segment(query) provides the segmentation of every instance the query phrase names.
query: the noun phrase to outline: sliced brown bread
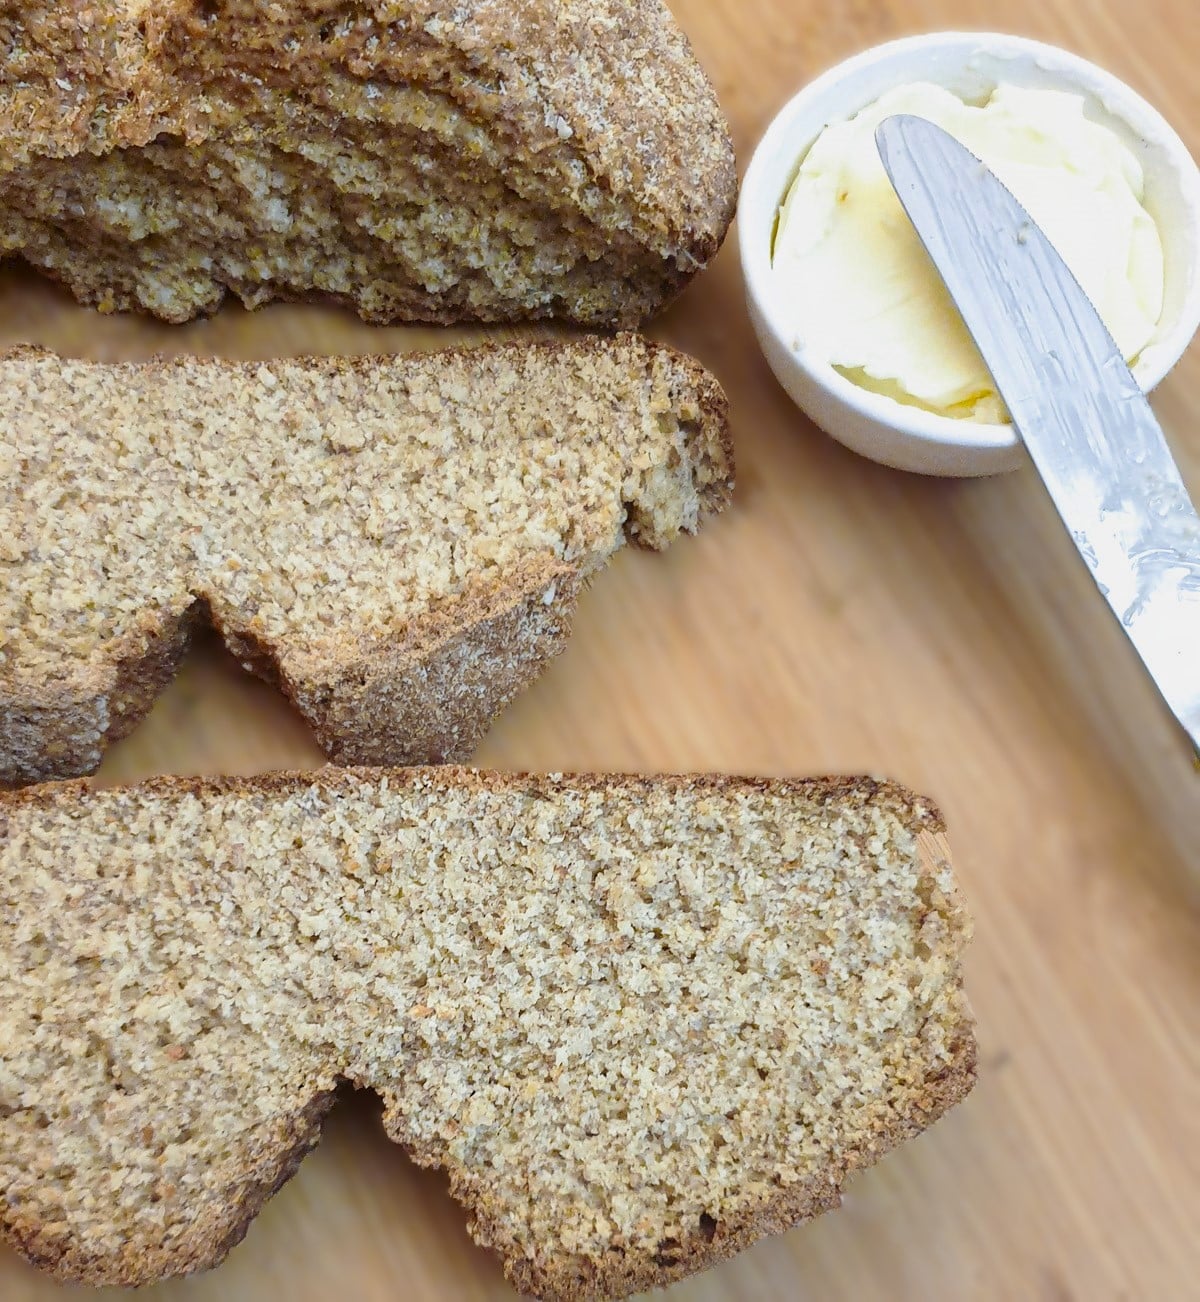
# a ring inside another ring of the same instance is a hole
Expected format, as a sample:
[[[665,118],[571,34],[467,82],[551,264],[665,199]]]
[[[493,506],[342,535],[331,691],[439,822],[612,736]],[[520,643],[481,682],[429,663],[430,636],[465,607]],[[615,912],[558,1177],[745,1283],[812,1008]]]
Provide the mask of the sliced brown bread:
[[[713,91],[665,5],[657,0],[261,0],[0,0],[0,141],[0,253],[16,253],[64,281],[81,299],[107,310],[137,308],[176,322],[213,310],[229,292],[251,306],[279,297],[330,296],[348,302],[368,320],[499,320],[556,315],[585,323],[631,326],[666,303],[716,252],[733,215],[737,180],[728,129]]]
[[[579,588],[628,539],[659,549],[726,502],[733,477],[723,394],[705,369],[674,351],[624,336],[560,344],[518,345],[374,359],[307,359],[243,365],[197,360],[114,366],[74,362],[27,349],[0,359],[0,783],[90,773],[107,743],[130,731],[170,678],[197,621],[210,618],[249,668],[281,683],[331,756],[349,763],[422,763],[467,758],[496,714],[563,647]]]
[[[64,1277],[94,1284],[145,1282],[218,1264],[313,1144],[339,1081],[379,1091],[387,1133],[420,1164],[445,1168],[477,1241],[497,1251],[516,1287],[547,1299],[613,1296],[668,1283],[836,1204],[845,1177],[928,1125],[971,1088],[976,1050],[959,965],[970,926],[957,894],[936,809],[901,788],[868,780],[511,776],[448,769],[348,770],[214,781],[162,779],[124,790],[93,791],[75,782],[0,796],[0,1229],[30,1259]]]

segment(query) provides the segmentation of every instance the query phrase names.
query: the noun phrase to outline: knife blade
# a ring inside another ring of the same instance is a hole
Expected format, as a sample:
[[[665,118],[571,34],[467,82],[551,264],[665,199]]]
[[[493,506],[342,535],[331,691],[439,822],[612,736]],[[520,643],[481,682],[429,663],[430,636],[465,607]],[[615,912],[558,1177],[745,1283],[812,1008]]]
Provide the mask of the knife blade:
[[[1096,583],[1136,649],[1162,695],[1200,754],[1200,521],[1157,420],[1100,316],[1053,246],[1015,198],[976,156],[937,125],[912,115],[896,115],[882,122],[875,133],[880,155],[899,198],[972,335],[1047,490]]]

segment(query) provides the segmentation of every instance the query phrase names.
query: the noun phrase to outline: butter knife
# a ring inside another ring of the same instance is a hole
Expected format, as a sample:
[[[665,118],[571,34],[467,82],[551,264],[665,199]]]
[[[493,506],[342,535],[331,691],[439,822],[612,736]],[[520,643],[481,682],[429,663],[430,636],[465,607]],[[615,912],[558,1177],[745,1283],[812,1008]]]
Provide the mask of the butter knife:
[[[1165,700],[1200,753],[1200,520],[1151,408],[1097,312],[1052,245],[1016,199],[976,157],[944,130],[919,117],[898,114],[882,122],[875,133],[879,152],[897,194],[971,333],[1047,490],[1102,594],[1125,630]]]

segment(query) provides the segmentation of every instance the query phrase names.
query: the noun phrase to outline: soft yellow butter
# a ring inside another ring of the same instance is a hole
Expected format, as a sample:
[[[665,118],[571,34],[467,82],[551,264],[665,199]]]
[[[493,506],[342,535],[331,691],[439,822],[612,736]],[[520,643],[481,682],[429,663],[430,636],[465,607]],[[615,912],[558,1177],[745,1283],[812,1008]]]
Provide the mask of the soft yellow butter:
[[[1164,261],[1157,227],[1143,206],[1142,169],[1131,151],[1111,130],[1085,117],[1083,99],[1068,93],[1000,85],[984,106],[970,106],[936,84],[916,83],[891,91],[852,119],[826,128],[805,157],[780,212],[773,250],[773,274],[780,305],[792,324],[794,348],[812,351],[863,386],[935,412],[986,422],[1009,419],[985,366],[892,189],[877,152],[873,131],[884,118],[897,113],[913,113],[941,125],[983,160],[1021,201],[1064,258],[1130,362],[1151,342],[1162,310]]]

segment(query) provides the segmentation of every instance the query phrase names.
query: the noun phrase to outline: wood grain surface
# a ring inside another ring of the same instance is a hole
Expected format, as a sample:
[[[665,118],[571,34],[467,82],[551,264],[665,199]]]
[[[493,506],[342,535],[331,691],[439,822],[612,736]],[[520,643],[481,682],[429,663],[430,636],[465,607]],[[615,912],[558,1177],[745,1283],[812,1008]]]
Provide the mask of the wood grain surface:
[[[1096,593],[1031,472],[976,483],[923,480],[868,464],[819,435],[778,389],[752,341],[732,239],[716,264],[650,332],[697,354],[719,374],[731,398],[740,476],[735,509],[662,557],[624,552],[583,598],[571,647],[497,725],[476,761],[505,768],[700,769],[769,774],[884,772],[934,796],[944,808],[977,935],[967,969],[982,1045],[980,1083],[969,1101],[919,1140],[852,1182],[843,1209],[675,1289],[679,1302],[737,1299],[1088,1299],[1200,1298],[1200,775]],[[1200,43],[1193,0],[673,0],[730,113],[742,166],[772,114],[814,72],[866,45],[911,31],[982,26],[1044,37],[1102,62],[1148,96],[1200,152]],[[150,1290],[144,1302],[510,1297],[496,1263],[472,1244],[440,1178],[414,1169],[383,1137],[372,1097],[348,1097],[331,1118],[326,1139],[218,1272]],[[0,272],[0,343],[31,341],[106,360],[187,351],[243,357],[424,347],[481,332],[369,329],[338,310],[284,307],[171,329],[133,318],[100,318],[24,271]],[[112,783],[158,772],[247,772],[322,762],[311,736],[282,701],[210,642],[197,647],[147,723],[109,755],[101,776]],[[1154,399],[1194,492],[1200,489],[1200,344]],[[0,1300],[54,1302],[68,1294],[16,1259],[0,1253]]]

